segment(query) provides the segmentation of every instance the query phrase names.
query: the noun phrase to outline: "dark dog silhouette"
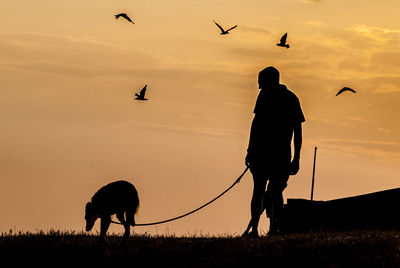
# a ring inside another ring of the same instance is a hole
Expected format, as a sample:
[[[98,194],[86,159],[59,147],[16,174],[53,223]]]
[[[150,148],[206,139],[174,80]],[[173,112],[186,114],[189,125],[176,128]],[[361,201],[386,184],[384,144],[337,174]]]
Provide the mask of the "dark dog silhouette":
[[[136,188],[129,182],[121,180],[120,181],[116,181],[106,185],[99,189],[93,196],[90,203],[89,201],[86,205],[85,213],[86,227],[86,231],[90,231],[93,227],[97,218],[101,218],[100,239],[103,240],[111,222],[111,216],[115,214],[119,221],[123,224],[125,229],[124,240],[128,238],[130,234],[130,226],[135,226],[135,221],[134,217],[139,205],[139,200]]]

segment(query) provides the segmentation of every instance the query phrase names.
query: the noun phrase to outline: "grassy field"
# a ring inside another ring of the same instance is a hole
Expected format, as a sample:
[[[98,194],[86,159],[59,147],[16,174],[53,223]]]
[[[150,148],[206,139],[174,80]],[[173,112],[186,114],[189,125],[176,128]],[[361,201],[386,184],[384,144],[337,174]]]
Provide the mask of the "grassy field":
[[[31,266],[35,264],[67,267],[103,265],[115,265],[125,263],[138,267],[150,267],[161,264],[165,267],[230,267],[240,265],[260,265],[267,267],[400,267],[400,231],[384,231],[374,230],[372,231],[318,232],[255,238],[227,237],[185,237],[163,236],[132,236],[127,243],[121,244],[122,238],[118,236],[108,236],[106,245],[98,242],[98,237],[91,235],[55,232],[32,234],[26,233],[14,235],[4,234],[0,236],[0,267],[14,267]]]

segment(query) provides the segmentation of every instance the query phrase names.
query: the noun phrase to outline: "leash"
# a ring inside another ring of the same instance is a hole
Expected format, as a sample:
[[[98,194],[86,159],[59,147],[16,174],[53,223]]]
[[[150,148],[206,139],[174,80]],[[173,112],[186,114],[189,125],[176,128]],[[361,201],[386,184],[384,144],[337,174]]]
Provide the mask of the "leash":
[[[139,223],[134,225],[137,226],[144,226],[155,225],[169,222],[174,221],[187,216],[196,212],[205,207],[209,205],[221,197],[227,192],[233,188],[236,184],[240,182],[241,179],[249,169],[249,166],[246,166],[245,170],[243,172],[233,184],[220,194],[210,201],[203,205],[191,211],[176,217],[165,220],[155,222],[145,223]],[[111,221],[113,223],[123,225],[123,224],[119,222]]]

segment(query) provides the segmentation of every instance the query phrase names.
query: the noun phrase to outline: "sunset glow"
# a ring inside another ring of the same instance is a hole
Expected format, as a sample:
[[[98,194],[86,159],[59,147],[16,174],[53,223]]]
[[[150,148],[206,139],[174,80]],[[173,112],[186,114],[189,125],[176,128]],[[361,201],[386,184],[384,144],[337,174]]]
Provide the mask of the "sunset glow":
[[[20,1],[3,0],[1,5],[0,32],[1,129],[0,134],[0,232],[6,232],[10,229],[29,231],[54,229],[84,231],[84,206],[98,188],[119,178],[133,182],[139,193],[140,207],[136,220],[141,223],[165,219],[182,214],[203,204],[230,186],[243,170],[254,106],[258,94],[257,75],[265,66],[275,66],[281,72],[281,82],[299,97],[306,121],[303,125],[303,143],[299,174],[289,179],[289,185],[284,194],[285,198],[309,198],[314,147],[318,146],[314,200],[326,200],[400,187],[400,21],[398,17],[400,1],[288,0],[284,1],[204,0],[154,0],[140,1],[104,0],[68,1],[64,0]],[[213,205],[185,219],[164,225],[134,228],[133,232],[157,234],[241,234],[250,219],[251,177],[248,173],[236,187]],[[146,102],[134,101],[134,95],[147,84]],[[275,45],[284,33],[288,33],[289,50]],[[213,19],[226,28],[239,25],[227,35],[221,35]],[[113,15],[126,12],[136,24],[117,19]],[[336,92],[345,86],[355,89],[357,94],[347,92],[335,97]],[[265,231],[268,223],[263,215],[259,227]],[[122,232],[121,226],[112,226],[109,231]]]

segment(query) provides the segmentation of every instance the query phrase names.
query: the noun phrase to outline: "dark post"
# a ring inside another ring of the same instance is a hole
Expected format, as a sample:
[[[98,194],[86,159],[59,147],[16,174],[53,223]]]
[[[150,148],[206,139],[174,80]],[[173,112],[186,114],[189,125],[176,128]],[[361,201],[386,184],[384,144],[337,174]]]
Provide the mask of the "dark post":
[[[313,170],[312,179],[311,194],[311,201],[313,201],[314,188],[315,172],[316,157],[317,147],[315,147],[314,152]]]

